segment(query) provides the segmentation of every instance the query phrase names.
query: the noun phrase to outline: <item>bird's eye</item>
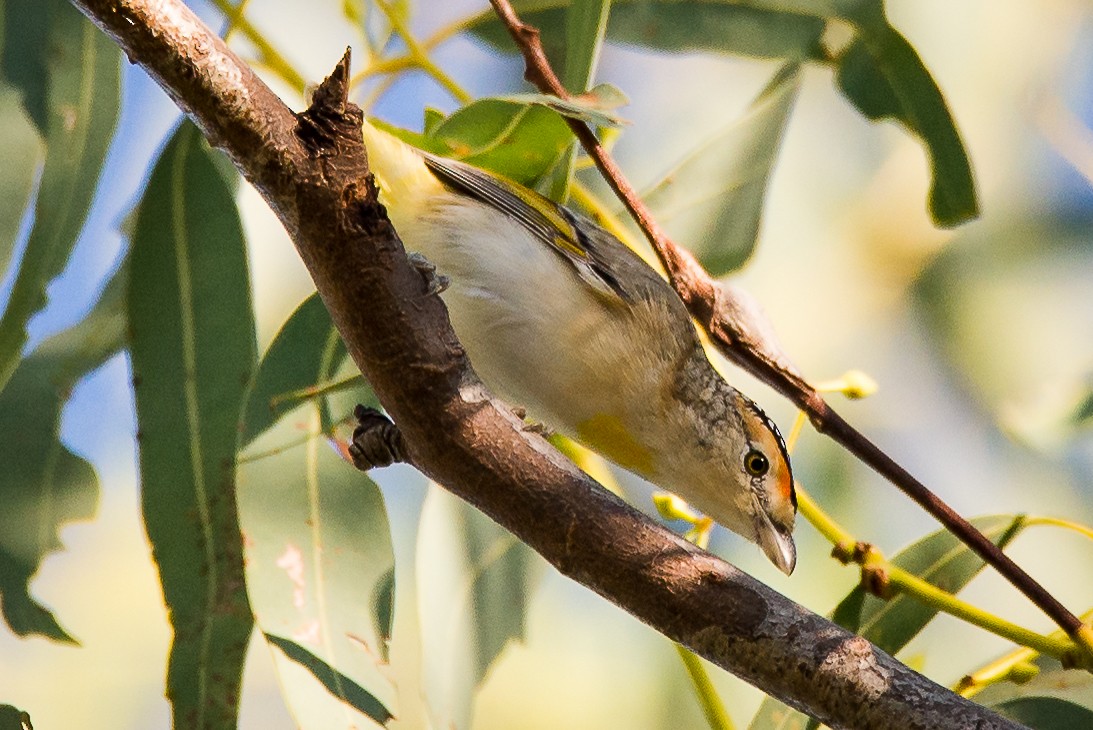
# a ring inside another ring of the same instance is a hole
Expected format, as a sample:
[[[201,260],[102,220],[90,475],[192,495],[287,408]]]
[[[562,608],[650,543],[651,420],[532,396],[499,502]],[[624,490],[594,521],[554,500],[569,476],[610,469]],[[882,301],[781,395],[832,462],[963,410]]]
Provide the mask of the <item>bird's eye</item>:
[[[766,474],[770,465],[767,457],[757,450],[751,450],[746,455],[744,459],[744,466],[748,473],[756,477],[760,477]]]

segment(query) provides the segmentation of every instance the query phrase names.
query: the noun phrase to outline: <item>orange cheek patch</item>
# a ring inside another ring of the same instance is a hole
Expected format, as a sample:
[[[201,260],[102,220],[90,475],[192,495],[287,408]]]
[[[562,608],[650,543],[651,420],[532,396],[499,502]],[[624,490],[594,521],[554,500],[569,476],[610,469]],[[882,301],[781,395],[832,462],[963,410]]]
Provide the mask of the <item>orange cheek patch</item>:
[[[789,500],[792,498],[793,488],[793,482],[789,470],[781,467],[779,467],[775,476],[779,492],[784,499]]]
[[[772,459],[772,476],[779,494],[786,500],[792,500],[793,486],[791,473],[788,465],[784,460],[779,442],[773,434],[765,430],[749,429],[751,438],[755,440],[762,446],[763,450]]]

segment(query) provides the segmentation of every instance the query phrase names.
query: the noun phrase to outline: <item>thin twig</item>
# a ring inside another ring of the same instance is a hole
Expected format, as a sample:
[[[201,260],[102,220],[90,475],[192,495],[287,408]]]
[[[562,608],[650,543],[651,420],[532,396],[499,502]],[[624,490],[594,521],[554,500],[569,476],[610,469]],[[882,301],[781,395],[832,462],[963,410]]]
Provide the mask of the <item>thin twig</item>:
[[[1065,637],[1061,631],[1054,635],[1046,636],[1020,626],[969,603],[888,561],[881,551],[871,544],[858,540],[820,507],[798,482],[797,495],[800,514],[834,546],[831,555],[844,564],[854,563],[861,568],[863,586],[886,600],[898,591],[926,605],[1020,645],[1031,648],[1054,657],[1067,666],[1081,666],[1084,654],[1076,643]],[[791,455],[805,419],[804,413],[799,413],[787,439],[787,446]],[[868,576],[883,576],[884,595],[873,589],[875,582]]]
[[[712,279],[693,255],[670,240],[589,126],[578,119],[566,118],[566,122],[652,245],[678,294],[724,355],[783,394],[808,414],[816,430],[828,435],[907,494],[1028,597],[1093,656],[1093,628],[1086,625],[972,525],[834,411],[821,396],[789,362],[765,332],[765,326],[746,316],[747,309],[733,292]],[[508,0],[489,0],[525,59],[525,78],[541,91],[567,100],[570,96],[552,69],[541,44],[538,30],[522,22]]]

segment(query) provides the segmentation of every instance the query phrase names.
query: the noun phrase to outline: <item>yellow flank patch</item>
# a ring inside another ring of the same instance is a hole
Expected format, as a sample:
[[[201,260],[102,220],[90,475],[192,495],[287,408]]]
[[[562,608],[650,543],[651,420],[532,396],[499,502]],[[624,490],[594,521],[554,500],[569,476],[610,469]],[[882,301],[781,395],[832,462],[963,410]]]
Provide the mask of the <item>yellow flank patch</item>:
[[[654,468],[653,456],[651,452],[635,440],[617,416],[599,414],[577,425],[577,433],[579,440],[594,450],[620,466],[641,475],[652,475]]]

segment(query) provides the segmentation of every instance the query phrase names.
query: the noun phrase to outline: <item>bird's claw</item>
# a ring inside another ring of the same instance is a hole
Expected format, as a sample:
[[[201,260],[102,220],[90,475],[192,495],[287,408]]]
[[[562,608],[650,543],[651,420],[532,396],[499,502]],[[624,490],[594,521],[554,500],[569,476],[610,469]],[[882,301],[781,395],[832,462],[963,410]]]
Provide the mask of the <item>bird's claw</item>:
[[[427,288],[426,295],[435,295],[444,292],[450,284],[450,278],[438,273],[436,266],[423,255],[412,251],[408,256],[410,263],[415,267],[426,283]]]
[[[405,446],[400,430],[388,417],[374,409],[358,404],[353,413],[359,423],[354,431],[348,450],[355,466],[362,471],[367,471],[373,468],[383,467],[400,462],[408,462]]]

